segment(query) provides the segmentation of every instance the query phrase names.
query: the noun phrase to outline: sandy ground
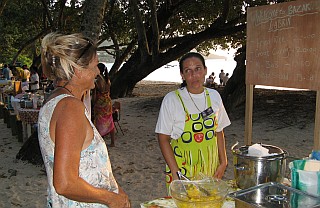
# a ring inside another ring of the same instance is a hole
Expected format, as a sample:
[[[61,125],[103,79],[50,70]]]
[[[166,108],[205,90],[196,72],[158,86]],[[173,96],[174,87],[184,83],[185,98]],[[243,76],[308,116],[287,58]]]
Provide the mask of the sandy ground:
[[[164,180],[164,170],[165,164],[159,148],[154,130],[159,110],[163,96],[170,91],[175,90],[179,85],[171,83],[141,82],[134,90],[134,97],[117,99],[122,104],[120,124],[123,130],[124,135],[119,131],[116,135],[116,147],[108,147],[114,174],[118,182],[128,194],[134,208],[138,208],[140,203],[160,197],[166,196],[166,192]],[[254,100],[253,125],[253,142],[274,145],[287,151],[289,155],[298,158],[306,157],[313,149],[313,140],[315,105],[316,92],[304,91],[283,91],[255,89]],[[44,168],[16,159],[17,154],[22,145],[15,136],[11,136],[11,130],[0,118],[0,156],[1,160],[0,167],[0,207],[45,207],[47,182]],[[229,163],[224,179],[226,180],[233,179],[233,170],[231,146],[239,140],[239,146],[244,144],[244,124],[245,106],[239,106],[229,114],[232,124],[225,129],[226,144]],[[288,169],[285,176],[290,177]],[[287,164],[293,159],[288,158]],[[111,143],[107,139],[107,144]]]

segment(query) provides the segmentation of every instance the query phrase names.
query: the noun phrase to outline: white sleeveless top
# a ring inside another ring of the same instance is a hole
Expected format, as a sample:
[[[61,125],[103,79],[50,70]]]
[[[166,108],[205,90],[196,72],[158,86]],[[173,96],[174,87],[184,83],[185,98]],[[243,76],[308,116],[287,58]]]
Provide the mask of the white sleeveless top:
[[[71,95],[63,94],[52,99],[48,102],[40,109],[38,123],[38,133],[39,143],[47,174],[48,188],[47,207],[85,207],[96,208],[109,207],[105,205],[96,203],[86,203],[74,201],[57,194],[53,185],[54,149],[55,145],[51,139],[49,127],[53,112],[58,102],[64,98]],[[81,151],[81,155],[79,169],[79,176],[94,187],[103,188],[113,192],[118,193],[118,186],[112,172],[110,160],[107,149],[106,144],[89,118],[88,110],[85,110],[85,114],[93,129],[94,137],[90,145],[85,149]]]

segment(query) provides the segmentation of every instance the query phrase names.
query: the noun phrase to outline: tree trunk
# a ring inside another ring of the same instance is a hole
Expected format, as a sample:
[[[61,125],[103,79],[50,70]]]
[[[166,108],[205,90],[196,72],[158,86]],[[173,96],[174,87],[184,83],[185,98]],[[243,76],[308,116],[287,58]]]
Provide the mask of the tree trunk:
[[[162,66],[178,58],[189,50],[188,47],[180,47],[184,50],[176,50],[176,53],[163,54],[159,54],[156,58],[150,55],[145,58],[145,62],[141,63],[139,51],[135,52],[131,57],[111,79],[111,96],[113,99],[121,97],[132,96],[132,92],[135,86],[138,82],[142,80],[146,77],[151,73]]]
[[[84,8],[83,19],[81,23],[81,32],[86,36],[90,38],[94,41],[97,41],[101,30],[102,23],[104,18],[105,10],[107,4],[107,0],[86,0],[88,1],[84,1]]]
[[[244,103],[246,98],[245,95],[246,95],[245,74],[246,65],[245,67],[246,54],[246,50],[245,46],[239,49],[238,48],[237,54],[234,59],[237,63],[236,67],[234,70],[233,74],[228,81],[224,89],[221,94],[224,103],[225,109],[226,107],[227,112],[231,112],[233,109],[239,105]]]

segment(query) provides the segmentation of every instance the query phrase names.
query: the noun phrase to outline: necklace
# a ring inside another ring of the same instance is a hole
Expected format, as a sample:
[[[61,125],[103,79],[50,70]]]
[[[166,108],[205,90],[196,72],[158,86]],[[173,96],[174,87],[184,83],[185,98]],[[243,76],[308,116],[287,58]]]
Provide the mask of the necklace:
[[[189,94],[191,93],[187,90],[188,93],[190,98],[197,109],[200,113],[204,112],[200,110],[194,101],[191,95]],[[206,108],[206,94],[204,90],[205,103],[204,107],[205,105],[205,110]]]
[[[73,96],[75,95],[72,93],[72,91],[65,87],[65,85],[61,86],[57,86],[57,87],[62,88],[66,90]]]

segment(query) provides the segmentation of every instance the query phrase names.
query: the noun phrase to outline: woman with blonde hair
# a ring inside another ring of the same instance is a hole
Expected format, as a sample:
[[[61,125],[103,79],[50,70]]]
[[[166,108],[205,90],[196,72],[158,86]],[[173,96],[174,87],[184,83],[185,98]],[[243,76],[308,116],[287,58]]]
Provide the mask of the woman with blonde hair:
[[[38,132],[39,142],[48,178],[48,188],[47,207],[102,207],[119,208],[130,207],[130,203],[127,196],[117,183],[113,175],[107,149],[105,143],[90,119],[90,116],[81,98],[86,91],[95,88],[94,80],[99,73],[97,66],[98,62],[97,49],[95,45],[88,39],[79,34],[64,35],[56,33],[50,33],[43,38],[41,60],[43,71],[48,78],[56,81],[56,87],[46,101],[39,114],[38,127]]]

